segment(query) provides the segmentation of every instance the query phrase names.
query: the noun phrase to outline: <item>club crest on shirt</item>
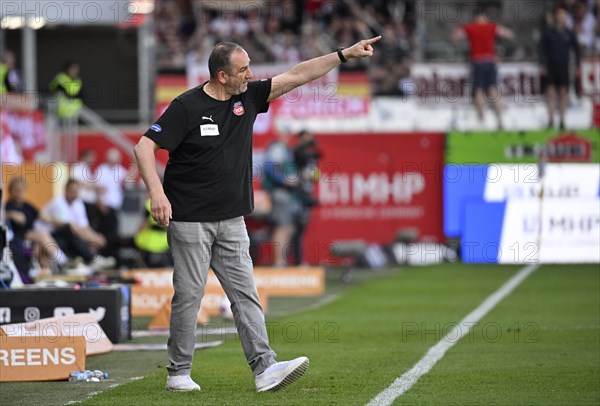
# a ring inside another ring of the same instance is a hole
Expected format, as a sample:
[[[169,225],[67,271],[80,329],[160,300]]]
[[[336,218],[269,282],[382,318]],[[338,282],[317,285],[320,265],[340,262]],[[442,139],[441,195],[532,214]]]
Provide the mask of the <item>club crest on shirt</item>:
[[[237,101],[239,102],[235,102],[233,108],[233,113],[238,116],[240,116],[244,114],[245,110],[243,105],[241,101]]]

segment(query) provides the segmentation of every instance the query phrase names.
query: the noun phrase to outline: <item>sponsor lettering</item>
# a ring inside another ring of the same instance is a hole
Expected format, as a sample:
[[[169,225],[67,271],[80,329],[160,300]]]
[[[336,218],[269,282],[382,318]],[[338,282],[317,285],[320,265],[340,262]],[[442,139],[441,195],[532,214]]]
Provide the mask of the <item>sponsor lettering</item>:
[[[360,173],[349,174],[345,173],[336,174],[334,179],[321,183],[319,187],[319,200],[322,205],[351,204],[399,204],[412,202],[414,196],[424,191],[426,184],[424,175],[414,172],[403,173],[397,172],[392,175],[385,173],[371,173],[367,175]]]
[[[59,365],[73,365],[76,361],[75,349],[72,347],[64,347],[62,348],[24,348],[0,349],[0,365],[7,367],[15,367]]]
[[[0,323],[10,323],[11,321],[11,309],[8,307],[0,307]]]

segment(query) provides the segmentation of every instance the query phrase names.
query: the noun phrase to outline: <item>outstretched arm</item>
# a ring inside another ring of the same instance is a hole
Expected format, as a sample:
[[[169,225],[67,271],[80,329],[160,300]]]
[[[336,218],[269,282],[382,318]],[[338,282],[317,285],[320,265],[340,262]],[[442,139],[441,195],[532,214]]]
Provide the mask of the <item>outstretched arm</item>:
[[[466,39],[466,34],[462,26],[458,26],[456,27],[455,27],[452,33],[452,41],[456,43],[465,39]]]
[[[294,89],[320,77],[341,64],[341,61],[336,52],[328,54],[299,63],[286,72],[277,76],[272,79],[271,92],[268,100],[271,101]],[[374,51],[372,45],[380,40],[382,36],[378,36],[373,38],[360,41],[349,48],[342,50],[343,55],[347,59],[358,58],[372,56]]]
[[[504,26],[498,24],[496,33],[498,37],[499,37],[506,40],[513,40],[514,38],[514,34],[512,30]]]

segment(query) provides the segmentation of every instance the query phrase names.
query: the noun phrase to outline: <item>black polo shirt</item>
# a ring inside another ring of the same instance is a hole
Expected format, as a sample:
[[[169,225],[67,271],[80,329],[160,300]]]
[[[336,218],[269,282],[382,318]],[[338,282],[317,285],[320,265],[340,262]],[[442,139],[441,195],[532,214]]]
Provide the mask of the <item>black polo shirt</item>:
[[[225,101],[216,100],[205,93],[202,85],[192,89],[178,96],[145,135],[169,152],[163,185],[167,197],[172,205],[172,221],[208,222],[224,220],[251,213],[254,207],[252,181],[252,135],[253,125],[257,115],[266,112],[269,107],[268,99],[271,89],[271,79],[249,83],[246,92],[232,97]]]
[[[38,210],[33,206],[26,202],[18,204],[11,200],[6,203],[5,211],[15,211],[20,212],[24,214],[26,218],[25,224],[19,224],[11,221],[11,227],[14,234],[18,239],[24,240],[27,232],[33,229],[35,220],[38,218]]]

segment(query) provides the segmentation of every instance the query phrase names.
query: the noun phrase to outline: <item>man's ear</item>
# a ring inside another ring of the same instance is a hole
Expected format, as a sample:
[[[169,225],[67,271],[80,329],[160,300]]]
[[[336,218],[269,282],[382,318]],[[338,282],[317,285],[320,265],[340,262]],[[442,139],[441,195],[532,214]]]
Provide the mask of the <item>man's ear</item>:
[[[219,71],[217,75],[217,80],[218,80],[220,84],[224,85],[227,83],[226,72],[222,71]]]

